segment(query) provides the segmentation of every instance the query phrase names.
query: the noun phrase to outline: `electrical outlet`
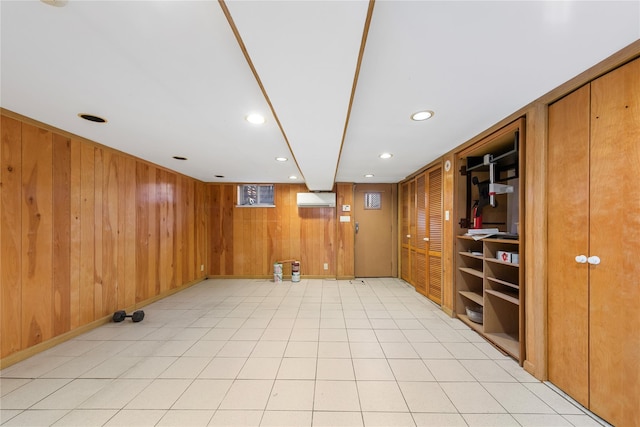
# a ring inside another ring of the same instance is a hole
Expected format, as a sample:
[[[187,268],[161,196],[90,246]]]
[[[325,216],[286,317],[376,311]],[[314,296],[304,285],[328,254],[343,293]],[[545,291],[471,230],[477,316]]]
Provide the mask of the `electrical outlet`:
[[[324,270],[328,270],[329,268],[328,263],[324,263]]]
[[[201,272],[205,271],[204,270],[204,264],[201,264]]]

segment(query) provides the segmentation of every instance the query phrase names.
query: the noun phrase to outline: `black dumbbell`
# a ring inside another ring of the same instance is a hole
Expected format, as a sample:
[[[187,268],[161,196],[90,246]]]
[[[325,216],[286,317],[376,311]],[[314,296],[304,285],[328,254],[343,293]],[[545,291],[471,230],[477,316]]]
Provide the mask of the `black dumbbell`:
[[[127,315],[125,311],[123,310],[119,310],[121,311],[116,311],[113,316],[113,322],[120,322],[124,321],[125,318],[130,317],[131,317],[133,322],[139,322],[143,320],[145,315],[143,310],[134,311],[131,315]]]

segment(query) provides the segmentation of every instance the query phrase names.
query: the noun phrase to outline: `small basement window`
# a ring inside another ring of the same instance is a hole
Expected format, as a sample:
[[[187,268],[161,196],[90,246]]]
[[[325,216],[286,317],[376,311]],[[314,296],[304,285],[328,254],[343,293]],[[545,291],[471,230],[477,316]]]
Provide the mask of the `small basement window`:
[[[274,198],[274,184],[244,184],[242,185],[238,185],[237,189],[238,193],[237,201],[237,207],[275,207]]]

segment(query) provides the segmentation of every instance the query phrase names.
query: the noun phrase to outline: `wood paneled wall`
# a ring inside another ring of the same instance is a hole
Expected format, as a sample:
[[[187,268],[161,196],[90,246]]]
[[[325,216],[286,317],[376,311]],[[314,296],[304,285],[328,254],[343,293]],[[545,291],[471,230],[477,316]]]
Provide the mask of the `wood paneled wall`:
[[[297,208],[296,193],[308,191],[305,185],[297,184],[276,184],[274,189],[275,207],[236,207],[237,184],[208,184],[208,190],[211,206],[209,229],[211,233],[209,253],[209,276],[238,277],[272,277],[274,261],[297,259],[301,264],[301,277],[353,277],[353,240],[352,223],[338,223],[337,208]],[[352,204],[352,184],[337,184],[337,204]],[[284,275],[290,274],[290,265],[284,264]],[[326,262],[329,269],[323,269]]]
[[[352,215],[355,203],[354,194],[354,186],[350,183],[339,183],[336,185],[337,195],[337,199],[336,206],[338,218],[337,229],[337,238],[336,269],[337,279],[351,279],[355,277],[355,222]],[[348,222],[339,222],[339,215],[350,216],[352,219]],[[347,205],[351,206],[352,212],[341,212],[342,205]]]
[[[205,184],[11,113],[3,111],[1,124],[0,225],[1,357],[6,357],[108,316],[116,310],[135,307],[205,277],[206,271],[201,271],[201,265],[205,264],[209,195]]]

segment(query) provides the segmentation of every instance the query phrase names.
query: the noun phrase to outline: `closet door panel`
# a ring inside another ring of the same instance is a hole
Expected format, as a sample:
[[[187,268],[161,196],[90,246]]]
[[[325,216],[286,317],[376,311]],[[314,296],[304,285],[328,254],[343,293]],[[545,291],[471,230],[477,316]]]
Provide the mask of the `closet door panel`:
[[[426,174],[421,174],[415,179],[416,203],[415,211],[416,225],[414,244],[416,249],[412,251],[413,255],[412,260],[412,266],[415,266],[412,278],[412,283],[419,292],[426,295],[427,291],[427,284],[428,270],[426,250],[428,247],[428,243],[425,239],[427,238],[427,215]]]
[[[410,281],[410,269],[409,240],[408,236],[410,235],[410,192],[409,183],[406,182],[401,185],[401,234],[400,238],[401,244],[401,273],[400,275],[402,279],[408,282]]]
[[[428,194],[428,207],[429,213],[428,217],[429,231],[428,260],[428,297],[439,305],[442,301],[442,234],[443,224],[442,217],[443,213],[442,202],[442,169],[438,167],[428,172],[428,183],[429,187]]]
[[[637,330],[640,323],[640,264],[637,259],[640,249],[640,149],[640,60],[636,60],[592,82],[591,141],[590,255],[599,257],[601,261],[599,265],[590,265],[590,363],[591,395],[590,409],[615,425],[640,425],[640,335]]]
[[[588,318],[589,296],[588,264],[577,263],[575,259],[577,255],[589,255],[588,239],[589,221],[589,117],[590,89],[589,84],[549,106],[548,188],[548,358],[549,380],[585,406],[589,406],[589,358],[588,345],[589,341]]]

